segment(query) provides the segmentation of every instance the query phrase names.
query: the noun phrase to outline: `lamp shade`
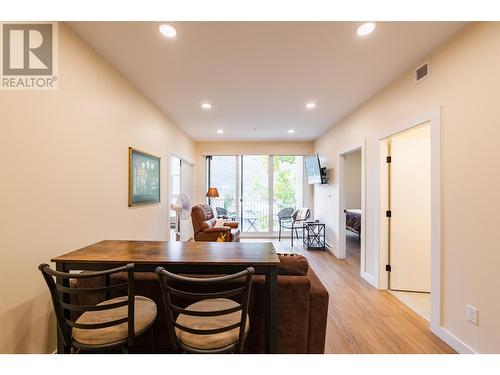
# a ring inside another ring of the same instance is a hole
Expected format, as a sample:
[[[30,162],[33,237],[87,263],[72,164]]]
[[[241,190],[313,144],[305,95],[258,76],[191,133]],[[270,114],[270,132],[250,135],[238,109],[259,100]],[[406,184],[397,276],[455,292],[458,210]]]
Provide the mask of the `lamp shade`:
[[[206,197],[214,198],[219,197],[219,194],[217,188],[212,188],[214,187],[210,188],[209,188],[206,194]]]

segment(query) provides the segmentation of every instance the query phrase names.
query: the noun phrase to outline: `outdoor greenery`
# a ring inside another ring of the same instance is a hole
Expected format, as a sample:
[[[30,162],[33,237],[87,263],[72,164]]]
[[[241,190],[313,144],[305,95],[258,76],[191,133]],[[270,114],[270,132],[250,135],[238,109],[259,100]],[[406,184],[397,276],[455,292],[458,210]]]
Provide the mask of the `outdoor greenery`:
[[[294,208],[296,199],[295,194],[295,189],[296,177],[294,172],[296,160],[295,156],[275,156],[273,159],[273,167],[275,180],[274,181],[274,194],[275,202],[278,206],[278,210],[288,207]]]
[[[274,188],[273,195],[273,214],[275,217],[281,209],[290,207],[295,208],[296,197],[295,192],[296,177],[295,172],[296,160],[296,156],[274,156],[273,159]],[[254,184],[253,189],[262,199],[267,200],[269,191],[266,183],[262,183],[260,176],[257,175],[254,180]],[[258,222],[260,228],[267,228],[268,220],[267,210],[266,212],[259,215]],[[267,168],[267,159],[263,159],[262,163],[263,163],[262,167],[265,171]]]
[[[259,231],[267,231],[269,224],[269,215],[268,211],[269,203],[268,169],[269,157],[261,155],[244,156],[244,170],[242,174],[243,194],[242,206],[243,230],[248,230],[253,221]],[[295,156],[272,156],[273,178],[273,194],[272,199],[273,205],[274,229],[276,229],[277,215],[282,208],[295,208],[296,202],[297,164],[302,162]],[[222,207],[231,212],[237,211],[236,191],[239,187],[235,183],[235,177],[236,158],[232,156],[214,156],[212,160],[211,177],[212,185],[218,188],[220,197],[214,200],[215,206]]]

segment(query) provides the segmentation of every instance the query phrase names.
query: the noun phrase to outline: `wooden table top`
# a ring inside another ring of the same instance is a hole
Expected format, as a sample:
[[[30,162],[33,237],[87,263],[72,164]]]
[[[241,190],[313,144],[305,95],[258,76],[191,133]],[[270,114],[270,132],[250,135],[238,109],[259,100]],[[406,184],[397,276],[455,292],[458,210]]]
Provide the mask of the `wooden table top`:
[[[279,264],[279,259],[271,242],[181,242],[147,241],[104,240],[83,248],[65,254],[52,259],[51,262],[92,263],[129,263],[156,264],[160,263],[169,264],[204,265],[222,264],[227,265],[275,265]]]

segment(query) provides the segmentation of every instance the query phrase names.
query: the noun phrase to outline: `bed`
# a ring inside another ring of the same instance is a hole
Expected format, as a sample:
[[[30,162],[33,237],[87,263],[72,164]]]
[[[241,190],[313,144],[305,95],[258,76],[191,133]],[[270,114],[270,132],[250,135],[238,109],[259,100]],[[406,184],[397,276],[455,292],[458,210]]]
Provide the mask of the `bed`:
[[[361,210],[359,209],[345,209],[344,211],[346,215],[346,229],[359,235],[361,234]]]

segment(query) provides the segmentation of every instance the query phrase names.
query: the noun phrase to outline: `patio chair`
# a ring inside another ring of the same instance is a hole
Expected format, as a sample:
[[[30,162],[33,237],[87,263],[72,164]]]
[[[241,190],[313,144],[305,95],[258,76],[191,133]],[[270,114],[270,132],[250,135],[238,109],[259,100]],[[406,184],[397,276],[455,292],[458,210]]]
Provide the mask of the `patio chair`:
[[[279,211],[277,215],[279,223],[279,241],[281,241],[281,236],[282,228],[285,228],[286,223],[287,224],[291,224],[292,220],[292,216],[294,209],[292,208],[284,208]]]
[[[232,212],[230,212],[226,209],[221,207],[216,207],[217,217],[218,218],[234,221],[236,220],[236,213]]]
[[[309,208],[298,208],[292,215],[290,226],[287,226],[285,222],[282,227],[286,229],[291,229],[291,246],[293,246],[294,231],[297,239],[299,239],[298,230],[303,230],[303,224],[309,219],[311,212]]]

